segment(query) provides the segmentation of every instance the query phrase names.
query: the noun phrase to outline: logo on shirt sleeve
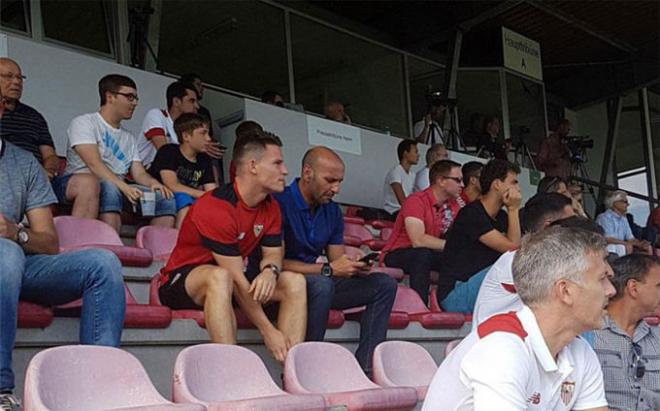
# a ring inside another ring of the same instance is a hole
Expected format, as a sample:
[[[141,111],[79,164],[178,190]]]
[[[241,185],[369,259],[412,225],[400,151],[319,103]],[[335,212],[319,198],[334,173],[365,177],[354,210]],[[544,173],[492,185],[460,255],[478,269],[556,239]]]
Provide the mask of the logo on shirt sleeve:
[[[253,230],[255,237],[258,237],[261,232],[263,229],[263,224],[256,224],[253,226]]]
[[[565,381],[562,383],[560,395],[563,403],[567,406],[571,401],[572,400],[575,388],[575,382],[569,381]]]
[[[537,405],[540,404],[541,398],[541,394],[537,392],[534,392],[527,400],[527,402],[533,405]]]

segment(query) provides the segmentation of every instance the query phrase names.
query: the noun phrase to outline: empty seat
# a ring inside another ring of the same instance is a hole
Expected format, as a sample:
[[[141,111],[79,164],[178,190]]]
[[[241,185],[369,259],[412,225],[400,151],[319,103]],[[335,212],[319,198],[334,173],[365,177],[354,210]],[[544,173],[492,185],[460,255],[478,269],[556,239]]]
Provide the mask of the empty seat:
[[[387,341],[379,344],[374,351],[373,358],[373,379],[376,384],[386,387],[412,387],[416,389],[418,398],[421,402],[425,398],[428,388],[437,369],[437,365],[427,350],[417,344],[404,341]]]
[[[129,266],[144,267],[149,266],[153,260],[152,254],[150,250],[134,247],[124,246],[119,236],[111,226],[98,220],[78,218],[69,216],[59,216],[54,218],[54,221],[59,241],[60,252],[70,251],[91,248],[102,248],[110,251],[117,255],[123,265]]]
[[[210,410],[218,411],[223,410],[231,411],[248,410],[325,410],[325,399],[319,395],[292,395],[283,391],[275,384],[258,355],[246,348],[234,345],[216,344],[201,344],[184,349],[178,356],[175,363],[173,377],[173,400],[178,403],[195,403],[204,405]]]
[[[49,308],[34,303],[23,301],[19,301],[17,315],[17,324],[18,328],[44,328],[50,325],[53,320],[53,311]]]
[[[366,225],[367,224],[373,227],[374,229],[381,230],[385,228],[391,228],[394,226],[394,222],[385,220],[370,220],[372,221],[367,221]]]
[[[399,284],[392,312],[403,312],[407,314],[411,321],[419,322],[424,328],[435,329],[457,329],[462,327],[465,322],[465,317],[462,313],[439,312],[431,312],[427,306],[422,301],[417,292],[408,287]]]
[[[142,248],[150,250],[155,261],[166,261],[169,257],[176,244],[178,233],[178,229],[153,226],[144,226],[137,231],[136,238],[136,246]]]
[[[385,246],[386,242],[380,239],[375,239],[370,231],[365,227],[363,225],[346,223],[344,226],[344,235],[349,236],[356,237],[360,239],[360,244],[368,247],[372,250],[381,250]],[[349,245],[355,245],[351,244],[345,243]]]
[[[364,219],[360,217],[354,216],[345,216],[343,217],[344,223],[348,223],[355,224],[364,225],[365,223]]]
[[[376,261],[370,271],[373,272],[380,272],[386,274],[391,277],[400,282],[404,277],[404,272],[397,268],[387,267],[383,265]],[[364,256],[364,252],[356,246],[345,245],[345,251],[346,255],[354,257],[362,258]]]
[[[291,348],[285,361],[284,372],[284,382],[285,390],[294,394],[322,394],[328,406],[346,406],[349,411],[356,410],[405,410],[414,408],[417,402],[417,395],[415,389],[403,387],[380,387],[368,379],[361,369],[353,354],[345,348],[335,344],[323,342],[304,342]]]
[[[24,411],[85,411],[126,409],[149,411],[181,410],[204,411],[205,407],[195,404],[173,404],[162,397],[152,384],[145,370],[136,358],[128,352],[113,347],[89,346],[78,345],[57,347],[44,350],[35,355],[30,362],[26,372],[24,395]]]

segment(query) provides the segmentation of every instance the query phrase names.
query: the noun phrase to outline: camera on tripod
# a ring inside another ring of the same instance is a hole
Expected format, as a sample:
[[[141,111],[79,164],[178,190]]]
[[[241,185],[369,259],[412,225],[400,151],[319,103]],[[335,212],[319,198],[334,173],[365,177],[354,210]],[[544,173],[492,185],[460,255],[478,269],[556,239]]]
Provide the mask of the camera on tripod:
[[[565,141],[570,153],[571,158],[571,162],[586,162],[586,150],[594,148],[594,140],[587,136],[570,136],[566,137]]]

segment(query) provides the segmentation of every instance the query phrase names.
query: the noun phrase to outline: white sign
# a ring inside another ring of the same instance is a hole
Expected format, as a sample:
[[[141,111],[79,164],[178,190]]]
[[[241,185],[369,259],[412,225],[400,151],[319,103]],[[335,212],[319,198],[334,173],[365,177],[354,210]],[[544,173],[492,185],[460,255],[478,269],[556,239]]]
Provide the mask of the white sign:
[[[506,67],[541,81],[543,78],[540,45],[538,42],[532,40],[506,28],[502,27],[503,55],[503,65]]]
[[[361,146],[361,142],[360,129],[349,125],[308,115],[307,118],[308,140],[309,144],[313,146],[322,145],[337,151],[358,155],[362,155]]]

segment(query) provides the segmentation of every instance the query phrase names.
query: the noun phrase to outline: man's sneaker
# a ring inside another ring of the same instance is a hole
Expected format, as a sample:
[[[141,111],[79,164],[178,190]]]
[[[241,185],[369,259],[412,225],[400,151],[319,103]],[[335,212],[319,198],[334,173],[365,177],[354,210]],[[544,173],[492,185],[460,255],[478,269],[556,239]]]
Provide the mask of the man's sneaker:
[[[9,393],[0,394],[0,411],[20,411],[20,402],[13,394]]]

